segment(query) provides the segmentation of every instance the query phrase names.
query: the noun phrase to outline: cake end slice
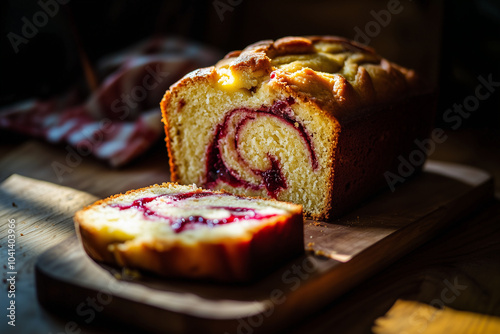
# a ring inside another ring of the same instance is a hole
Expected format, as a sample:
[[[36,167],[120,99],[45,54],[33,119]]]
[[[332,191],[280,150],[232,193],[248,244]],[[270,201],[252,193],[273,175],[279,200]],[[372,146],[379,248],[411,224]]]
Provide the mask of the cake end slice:
[[[164,183],[114,196],[99,201],[75,213],[75,222],[79,237],[87,254],[94,260],[123,267],[144,270],[166,277],[209,280],[225,282],[245,282],[256,278],[304,251],[302,207],[294,204],[265,199],[237,196],[221,191],[204,190],[195,186],[183,186],[172,183]]]

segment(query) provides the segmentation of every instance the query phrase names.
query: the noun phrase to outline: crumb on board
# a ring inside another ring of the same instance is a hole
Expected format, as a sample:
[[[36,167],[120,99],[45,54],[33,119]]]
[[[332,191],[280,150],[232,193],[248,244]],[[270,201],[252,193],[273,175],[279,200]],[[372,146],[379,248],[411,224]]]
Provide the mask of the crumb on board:
[[[322,250],[317,250],[316,252],[315,250],[315,255],[320,256],[326,257],[330,257],[329,254],[326,253]]]
[[[140,272],[136,270],[128,268],[123,268],[121,272],[114,272],[113,275],[116,279],[121,280],[132,280],[140,278],[141,276]]]
[[[22,233],[20,233],[20,236],[24,236],[24,234]]]
[[[140,272],[136,270],[124,267],[122,271],[123,276],[128,277],[126,278],[135,279],[140,278],[141,276]]]
[[[17,204],[14,202],[12,202],[12,207],[16,207],[17,209]]]

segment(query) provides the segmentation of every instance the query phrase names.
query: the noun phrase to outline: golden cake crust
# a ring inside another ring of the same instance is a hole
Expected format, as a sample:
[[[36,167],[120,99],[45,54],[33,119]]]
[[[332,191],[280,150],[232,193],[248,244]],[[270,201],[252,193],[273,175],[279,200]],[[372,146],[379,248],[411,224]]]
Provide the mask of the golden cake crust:
[[[190,73],[171,87],[171,92],[201,80],[215,81],[221,68],[228,67],[233,72],[263,79],[273,72],[277,80],[282,82],[284,87],[288,87],[295,92],[327,111],[339,121],[348,120],[362,116],[358,111],[363,107],[375,104],[381,104],[410,95],[416,95],[426,88],[414,71],[397,65],[378,55],[372,48],[341,37],[333,36],[309,36],[307,37],[284,37],[275,41],[265,40],[250,45],[240,51],[232,51],[214,66],[197,70]],[[295,60],[297,66],[287,66],[279,61],[282,57],[304,55],[302,59]],[[331,59],[324,57],[315,62],[313,56],[335,55],[339,56]],[[161,103],[164,107],[169,97],[168,92]],[[323,67],[323,72],[313,66]]]

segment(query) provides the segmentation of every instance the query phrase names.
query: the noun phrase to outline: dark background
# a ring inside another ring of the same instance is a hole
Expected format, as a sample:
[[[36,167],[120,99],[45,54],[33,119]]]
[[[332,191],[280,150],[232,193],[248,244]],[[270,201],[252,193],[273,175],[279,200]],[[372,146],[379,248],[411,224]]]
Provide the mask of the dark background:
[[[279,1],[251,0],[179,1],[145,1],[141,0],[85,1],[73,0],[64,5],[59,5],[59,9],[27,44],[19,44],[19,52],[15,52],[7,36],[10,31],[21,35],[24,16],[31,21],[36,12],[42,10],[38,1],[13,0],[1,2],[0,107],[30,97],[45,97],[59,93],[83,78],[79,48],[83,49],[92,64],[104,54],[118,50],[154,34],[175,35],[198,41],[214,47],[224,53],[263,39],[274,39],[289,35],[327,34],[355,38],[357,29],[366,32],[366,25],[375,20],[373,13],[385,10],[392,0],[363,1],[299,0]],[[446,128],[451,126],[442,120],[442,113],[475,92],[479,74],[486,78],[491,74],[494,81],[500,81],[500,2],[494,0],[452,1],[400,0],[401,12],[390,17],[390,22],[384,27],[380,25],[380,32],[364,42],[373,47],[383,56],[402,65],[417,69],[440,93],[436,125]],[[461,126],[479,128],[494,132],[500,129],[500,92],[495,91]]]

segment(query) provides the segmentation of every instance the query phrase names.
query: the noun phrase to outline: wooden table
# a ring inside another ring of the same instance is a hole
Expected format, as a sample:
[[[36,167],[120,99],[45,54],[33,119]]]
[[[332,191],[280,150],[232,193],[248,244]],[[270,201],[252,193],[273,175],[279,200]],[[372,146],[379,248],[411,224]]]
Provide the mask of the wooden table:
[[[442,299],[443,290],[451,284],[464,286],[453,300],[447,299],[446,306],[461,310],[465,310],[500,316],[500,201],[492,200],[484,203],[474,212],[455,223],[453,227],[359,285],[354,289],[338,298],[322,311],[288,330],[294,333],[369,333],[374,320],[385,313],[398,298],[429,302]],[[95,196],[99,198],[149,184],[160,183],[169,179],[166,151],[160,143],[136,162],[125,168],[114,170],[91,158],[82,159],[80,163],[74,164],[63,174],[57,174],[53,167],[55,162],[65,164],[68,152],[62,147],[56,147],[33,140],[25,140],[17,137],[10,141],[11,134],[2,134],[0,138],[4,144],[0,149],[0,183],[14,173],[84,191],[89,194],[89,200]],[[462,133],[450,133],[450,139],[435,150],[434,157],[483,167],[496,176],[500,170],[498,147],[493,139],[490,147],[471,147],[463,144],[467,139],[476,138],[474,133],[466,131]],[[63,316],[45,311],[34,299],[28,310],[44,323],[35,322],[28,328],[56,333],[77,333],[79,329],[83,333],[122,333],[128,328],[102,319],[77,325]],[[72,233],[53,229],[54,235],[45,235],[40,241],[40,247],[45,249]],[[30,249],[18,253],[29,257],[40,250]],[[34,286],[23,286],[21,281],[19,288],[34,291]],[[24,261],[32,266],[34,258]],[[20,323],[30,319],[19,318]],[[17,205],[13,202],[2,205]],[[5,328],[3,319],[0,328]],[[5,269],[2,279],[6,280]],[[500,194],[497,182],[496,192]],[[7,286],[3,280],[2,289]]]

